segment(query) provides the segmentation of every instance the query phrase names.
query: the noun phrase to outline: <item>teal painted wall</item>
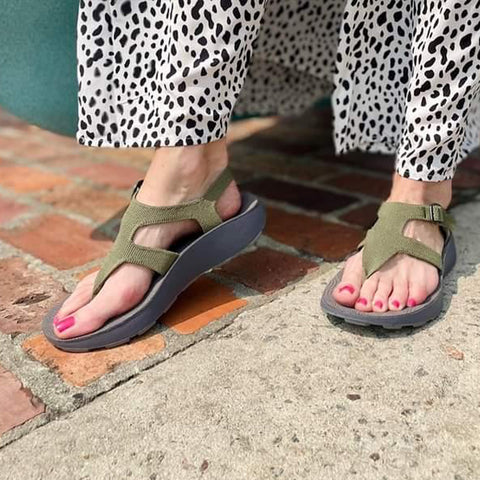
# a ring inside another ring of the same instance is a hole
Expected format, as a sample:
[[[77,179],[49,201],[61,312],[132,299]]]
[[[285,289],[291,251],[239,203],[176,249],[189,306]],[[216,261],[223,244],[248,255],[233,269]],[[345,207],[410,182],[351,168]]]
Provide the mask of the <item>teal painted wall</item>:
[[[79,0],[0,0],[0,105],[6,110],[28,122],[58,133],[73,136],[76,130],[77,120],[76,40],[76,25]]]

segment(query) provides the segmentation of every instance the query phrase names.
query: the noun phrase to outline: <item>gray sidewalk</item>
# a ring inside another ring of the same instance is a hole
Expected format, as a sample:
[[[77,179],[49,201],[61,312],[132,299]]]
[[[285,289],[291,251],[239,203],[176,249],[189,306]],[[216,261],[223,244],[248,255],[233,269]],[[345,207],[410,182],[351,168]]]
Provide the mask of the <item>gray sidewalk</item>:
[[[256,310],[243,312],[232,325],[159,364],[80,409],[35,430],[0,451],[0,479],[133,479],[137,480],[242,479],[440,479],[463,480],[479,478],[480,464],[480,281],[480,208],[476,202],[456,208],[459,265],[448,281],[447,313],[439,320],[418,331],[386,332],[331,323],[319,310],[319,296],[336,269],[311,276],[286,293]]]

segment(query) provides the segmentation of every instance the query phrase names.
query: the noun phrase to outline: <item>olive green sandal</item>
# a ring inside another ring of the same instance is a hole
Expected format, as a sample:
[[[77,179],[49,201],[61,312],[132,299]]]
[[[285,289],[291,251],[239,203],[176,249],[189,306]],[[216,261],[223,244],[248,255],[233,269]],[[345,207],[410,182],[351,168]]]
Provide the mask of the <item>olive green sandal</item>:
[[[359,245],[359,249],[363,248],[363,266],[365,278],[369,277],[378,270],[390,259],[397,254],[402,253],[429,263],[438,268],[439,272],[439,284],[434,292],[421,304],[414,307],[407,307],[400,311],[388,311],[384,313],[370,312],[363,312],[337,303],[333,296],[334,291],[340,283],[343,275],[342,269],[327,286],[321,300],[321,306],[324,312],[331,316],[342,319],[348,323],[366,326],[372,325],[381,326],[388,329],[397,329],[408,326],[419,327],[439,316],[443,306],[444,277],[453,269],[456,262],[456,250],[452,230],[454,222],[451,216],[439,205],[415,205],[391,202],[382,204],[378,213],[378,221],[368,233],[364,241]],[[445,238],[444,248],[441,255],[415,239],[404,237],[403,232],[406,224],[412,220],[420,220],[438,224]]]
[[[131,310],[110,320],[98,330],[89,334],[69,339],[61,339],[55,334],[53,320],[61,305],[49,312],[42,325],[45,336],[54,345],[63,350],[74,352],[81,352],[120,345],[145,332],[154,326],[159,318],[169,309],[179,294],[201,275],[235,256],[261,235],[265,224],[265,210],[256,197],[249,193],[242,193],[242,207],[237,215],[225,221],[220,218],[215,207],[216,202],[233,179],[230,171],[226,169],[202,198],[175,206],[167,207],[154,207],[139,202],[136,198],[141,182],[135,188],[131,201],[122,220],[120,230],[114,245],[96,278],[94,289],[94,296],[98,293],[106,281],[117,268],[126,263],[141,265],[155,272],[150,288],[140,303]],[[133,240],[137,230],[148,225],[176,222],[189,219],[196,220],[200,226],[203,233],[186,237],[167,250],[149,248],[135,244]]]

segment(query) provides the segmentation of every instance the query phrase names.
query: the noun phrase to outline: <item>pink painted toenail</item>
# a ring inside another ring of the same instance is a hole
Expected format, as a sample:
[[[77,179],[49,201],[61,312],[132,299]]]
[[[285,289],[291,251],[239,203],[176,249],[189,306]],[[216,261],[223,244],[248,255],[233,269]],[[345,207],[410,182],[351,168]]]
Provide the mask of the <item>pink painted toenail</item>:
[[[362,297],[363,298],[359,298],[357,301],[357,303],[359,303],[363,305],[367,305],[367,303],[368,303],[366,299]]]
[[[340,293],[345,290],[346,290],[351,294],[353,294],[355,290],[356,289],[352,286],[350,285],[346,285],[342,287],[339,290]]]
[[[394,308],[400,308],[400,304],[399,301],[395,300],[391,302],[393,303],[392,304]]]
[[[378,301],[375,302],[374,306],[381,309],[382,307],[383,309],[383,302],[382,302],[378,300]]]
[[[73,326],[75,323],[75,318],[72,316],[70,316],[56,324],[56,329],[57,327],[58,332],[62,332]]]
[[[418,304],[417,303],[414,299],[409,299],[407,303],[408,306],[410,307],[414,307]]]
[[[55,316],[53,320],[53,324],[56,325],[60,322],[61,319],[59,318],[58,314],[56,315]]]

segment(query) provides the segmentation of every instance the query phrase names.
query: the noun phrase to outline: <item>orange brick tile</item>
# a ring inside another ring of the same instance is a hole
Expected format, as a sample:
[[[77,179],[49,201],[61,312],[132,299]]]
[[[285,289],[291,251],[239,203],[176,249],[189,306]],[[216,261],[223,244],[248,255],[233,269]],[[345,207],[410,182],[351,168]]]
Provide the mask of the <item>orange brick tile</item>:
[[[136,168],[129,167],[111,162],[107,162],[99,164],[93,164],[69,169],[70,173],[93,181],[97,183],[110,186],[116,188],[123,189],[132,188],[135,183],[144,177],[144,172]]]
[[[162,334],[147,334],[128,344],[115,348],[83,353],[68,353],[60,350],[51,345],[42,334],[28,339],[22,345],[26,352],[42,363],[53,369],[67,382],[75,386],[82,387],[91,383],[114,369],[118,365],[140,360],[164,350],[165,342]]]
[[[179,296],[173,307],[161,318],[161,322],[180,334],[190,334],[195,332],[204,327],[208,324],[232,312],[245,306],[248,302],[244,299],[240,299],[236,297],[231,289],[207,277],[201,277]]]
[[[45,407],[43,403],[32,395],[32,393],[22,385],[20,381],[10,372],[6,371],[0,364],[0,435],[30,420],[45,411]]]
[[[342,259],[348,254],[353,251],[364,236],[362,230],[330,222],[317,218],[304,215],[290,213],[274,208],[268,208],[265,233],[275,240],[298,249],[323,258],[330,261],[337,261]]]
[[[0,229],[0,239],[5,241],[62,270],[79,266],[105,255],[111,247],[111,242],[107,237],[96,234],[96,241],[91,238],[92,230],[87,226],[60,215],[46,215],[31,219],[27,224],[12,229]]]
[[[42,171],[34,168],[15,165],[8,162],[2,162],[0,165],[0,185],[4,187],[15,191],[19,193],[27,193],[44,190],[47,190],[59,185],[65,185],[70,182],[66,177],[59,175]]]
[[[116,216],[119,212],[124,210],[128,204],[128,200],[120,196],[113,193],[104,191],[104,189],[97,189],[75,185],[68,185],[53,189],[53,190],[40,196],[40,200],[53,206],[79,213],[98,221],[103,221],[113,216]]]

